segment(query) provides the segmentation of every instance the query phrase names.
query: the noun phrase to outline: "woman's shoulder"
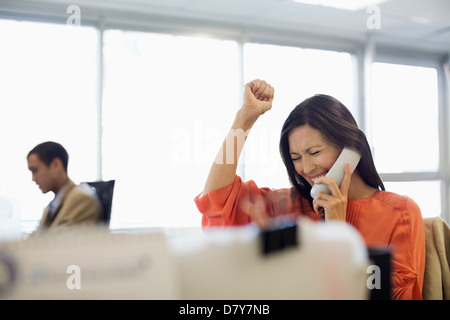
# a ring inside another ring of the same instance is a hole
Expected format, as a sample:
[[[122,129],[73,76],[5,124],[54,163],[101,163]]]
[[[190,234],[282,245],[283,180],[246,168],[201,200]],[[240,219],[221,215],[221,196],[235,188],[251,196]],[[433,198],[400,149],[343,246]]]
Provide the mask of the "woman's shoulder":
[[[396,193],[388,191],[377,191],[373,196],[379,201],[380,201],[396,210],[405,211],[409,212],[410,211],[418,211],[420,214],[420,209],[416,202],[409,196]]]

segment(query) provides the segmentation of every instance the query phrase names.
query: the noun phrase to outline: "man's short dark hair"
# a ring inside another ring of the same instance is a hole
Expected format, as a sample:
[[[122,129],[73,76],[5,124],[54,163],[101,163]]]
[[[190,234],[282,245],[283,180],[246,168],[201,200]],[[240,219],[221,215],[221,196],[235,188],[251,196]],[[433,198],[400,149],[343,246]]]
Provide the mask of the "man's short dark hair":
[[[48,141],[37,145],[29,152],[27,158],[32,154],[36,154],[40,160],[47,166],[50,166],[51,162],[56,158],[60,159],[63,165],[64,170],[67,172],[68,163],[69,157],[67,152],[64,147],[60,144],[52,141]]]

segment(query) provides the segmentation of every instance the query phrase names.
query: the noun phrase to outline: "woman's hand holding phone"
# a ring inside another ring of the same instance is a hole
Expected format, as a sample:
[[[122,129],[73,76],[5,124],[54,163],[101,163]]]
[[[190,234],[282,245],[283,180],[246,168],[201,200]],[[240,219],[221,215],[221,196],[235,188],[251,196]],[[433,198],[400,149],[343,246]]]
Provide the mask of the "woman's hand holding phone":
[[[325,220],[338,220],[345,221],[346,217],[346,213],[348,197],[348,192],[350,184],[352,172],[349,162],[345,166],[344,176],[340,188],[334,180],[328,177],[324,176],[318,179],[317,184],[324,184],[328,187],[331,192],[331,195],[321,191],[313,201],[314,211],[319,214],[322,207],[325,212]]]

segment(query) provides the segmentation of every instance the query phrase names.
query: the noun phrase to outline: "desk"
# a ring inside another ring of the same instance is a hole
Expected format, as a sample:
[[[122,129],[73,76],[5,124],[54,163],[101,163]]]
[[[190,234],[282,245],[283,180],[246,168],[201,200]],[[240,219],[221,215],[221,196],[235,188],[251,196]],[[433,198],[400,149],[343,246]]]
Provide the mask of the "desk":
[[[0,244],[1,257],[4,265],[12,266],[14,279],[10,286],[2,288],[1,299],[195,299],[199,300],[232,299],[366,299],[370,296],[366,285],[368,260],[367,251],[361,237],[352,227],[340,222],[316,223],[302,218],[297,224],[298,245],[262,255],[260,230],[253,226],[212,229],[197,234],[169,234],[163,230],[136,234],[111,233],[107,230],[94,228],[81,229],[71,232],[54,232],[34,239]]]

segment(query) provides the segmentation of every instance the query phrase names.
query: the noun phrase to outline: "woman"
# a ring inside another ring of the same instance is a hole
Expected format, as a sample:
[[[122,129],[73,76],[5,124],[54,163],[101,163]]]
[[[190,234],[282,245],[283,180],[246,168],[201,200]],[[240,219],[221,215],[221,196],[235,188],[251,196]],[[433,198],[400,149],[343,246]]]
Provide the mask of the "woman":
[[[253,181],[244,182],[236,174],[238,159],[243,147],[243,142],[257,119],[272,107],[274,89],[264,81],[255,80],[245,85],[243,105],[238,111],[231,129],[211,169],[202,194],[194,198],[199,211],[203,214],[202,226],[241,225],[253,222],[263,225],[273,218],[287,214],[296,216],[300,215],[307,216],[314,220],[319,220],[319,212],[323,207],[326,221],[333,220],[345,221],[356,228],[362,236],[367,246],[387,246],[393,250],[392,298],[397,299],[422,299],[422,290],[425,259],[425,244],[423,223],[419,207],[411,198],[384,191],[384,186],[375,168],[369,146],[364,134],[358,127],[352,115],[344,105],[332,97],[324,95],[317,95],[305,100],[294,109],[288,117],[282,129],[280,143],[280,152],[291,182],[292,188],[280,189],[259,188]],[[347,163],[344,178],[340,187],[331,179],[325,176],[336,160],[344,147],[358,151],[361,155],[361,159],[353,174]],[[326,184],[331,191],[330,195],[322,192],[313,200],[310,195],[310,189],[315,184]]]

